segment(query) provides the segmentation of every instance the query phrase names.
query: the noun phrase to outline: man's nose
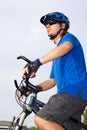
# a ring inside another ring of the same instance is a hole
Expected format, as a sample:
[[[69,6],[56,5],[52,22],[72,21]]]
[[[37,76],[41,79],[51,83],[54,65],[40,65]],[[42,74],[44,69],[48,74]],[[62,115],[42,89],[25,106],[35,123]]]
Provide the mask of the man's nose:
[[[47,25],[46,23],[46,28],[50,27],[50,26],[49,22]]]

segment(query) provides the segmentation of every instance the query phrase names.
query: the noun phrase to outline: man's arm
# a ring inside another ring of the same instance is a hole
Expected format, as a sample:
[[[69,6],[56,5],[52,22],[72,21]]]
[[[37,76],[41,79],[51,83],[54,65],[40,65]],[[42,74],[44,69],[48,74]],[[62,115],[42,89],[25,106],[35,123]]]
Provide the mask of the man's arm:
[[[33,71],[32,72],[31,77],[34,77],[36,72],[40,66],[41,65],[53,60],[66,54],[73,48],[73,46],[71,42],[65,41],[67,42],[65,42],[61,45],[60,45],[53,49],[45,55],[37,60],[36,60],[33,62],[32,62],[31,66]],[[27,65],[25,69],[24,67],[23,74],[23,78],[26,78],[26,75],[24,75],[29,73],[29,71],[28,67]]]
[[[50,89],[56,85],[55,80],[53,78],[49,78],[49,79],[37,85],[38,86],[40,86],[42,91],[46,91],[46,90]]]
[[[65,41],[67,42],[65,42],[61,45],[60,45],[53,49],[45,55],[44,56],[40,58],[41,63],[44,64],[50,61],[62,56],[69,52],[73,47],[71,42]]]

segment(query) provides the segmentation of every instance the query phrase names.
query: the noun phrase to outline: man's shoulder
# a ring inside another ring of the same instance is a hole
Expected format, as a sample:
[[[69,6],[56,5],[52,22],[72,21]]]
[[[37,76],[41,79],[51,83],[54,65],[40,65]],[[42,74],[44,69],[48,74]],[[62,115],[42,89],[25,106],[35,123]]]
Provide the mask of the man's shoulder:
[[[68,32],[68,33],[65,34],[64,37],[77,37],[73,34]]]

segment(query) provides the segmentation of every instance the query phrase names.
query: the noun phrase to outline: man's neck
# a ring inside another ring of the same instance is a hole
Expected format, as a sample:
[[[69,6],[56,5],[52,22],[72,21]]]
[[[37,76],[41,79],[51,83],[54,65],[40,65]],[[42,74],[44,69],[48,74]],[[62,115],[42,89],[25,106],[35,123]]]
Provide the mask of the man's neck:
[[[56,44],[60,41],[62,37],[59,36],[57,37],[53,40],[54,42],[54,44]]]

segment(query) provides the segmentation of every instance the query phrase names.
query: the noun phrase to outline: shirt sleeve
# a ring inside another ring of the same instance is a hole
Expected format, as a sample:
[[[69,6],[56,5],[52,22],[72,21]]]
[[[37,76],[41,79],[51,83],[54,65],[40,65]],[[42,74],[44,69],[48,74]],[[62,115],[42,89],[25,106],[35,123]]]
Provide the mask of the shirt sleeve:
[[[78,39],[72,34],[71,33],[67,33],[63,38],[61,43],[60,44],[66,41],[68,41],[72,43],[73,47],[79,46],[77,45],[80,43]]]

